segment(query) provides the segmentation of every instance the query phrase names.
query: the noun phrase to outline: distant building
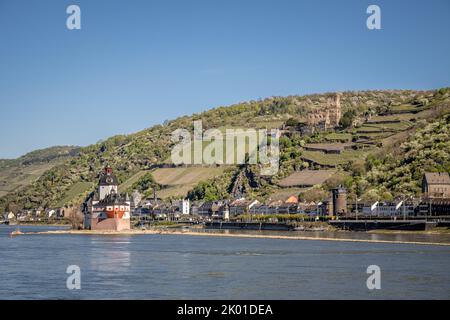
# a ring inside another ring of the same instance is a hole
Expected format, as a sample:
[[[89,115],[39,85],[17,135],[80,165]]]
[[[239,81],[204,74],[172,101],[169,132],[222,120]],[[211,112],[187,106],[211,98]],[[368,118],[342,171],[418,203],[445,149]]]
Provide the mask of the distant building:
[[[383,203],[365,204],[362,210],[363,215],[368,216],[390,217],[403,216],[414,216],[416,212],[416,205],[411,202],[381,202]]]
[[[143,216],[147,217],[152,215],[152,213],[150,209],[145,207],[138,207],[133,210],[133,216]]]
[[[322,108],[314,110],[307,115],[307,123],[308,131],[314,133],[316,130],[321,131],[326,131],[338,127],[342,116],[342,111],[340,102],[341,94],[339,93],[334,96],[330,96],[327,100],[325,108]]]
[[[318,212],[319,216],[333,216],[334,213],[333,208],[333,201],[331,198],[323,201],[322,201],[320,205],[318,205]]]
[[[132,200],[131,202],[132,208],[137,208],[140,204],[142,200],[142,195],[136,190],[132,193],[131,200]]]
[[[4,215],[4,220],[9,221],[17,220],[16,219],[16,215],[12,212],[6,212]]]
[[[296,214],[297,212],[298,206],[297,208],[297,203],[283,203],[277,207],[277,214]]]
[[[172,207],[170,204],[164,203],[159,203],[161,204],[154,205],[151,210],[152,210],[152,213],[156,219],[162,220],[167,218],[172,212]]]
[[[48,209],[46,210],[45,211],[45,215],[47,219],[57,218],[57,210],[53,209]]]
[[[231,202],[229,206],[229,210],[230,216],[236,216],[249,213],[251,208],[260,203],[259,202],[258,200],[253,200],[239,199],[232,202]]]
[[[450,198],[435,198],[429,197],[422,200],[418,207],[418,215],[423,216],[450,216]]]
[[[223,207],[223,211],[222,209],[223,215],[223,220],[228,221],[229,221],[230,217],[230,211],[228,203],[227,205],[226,203]]]
[[[297,210],[298,213],[301,214],[310,216],[314,216],[318,214],[318,211],[320,214],[320,205],[317,203],[313,201],[309,202],[304,202],[298,203]]]
[[[429,197],[436,198],[450,198],[450,175],[446,172],[432,173],[428,172],[424,174],[422,182],[422,192]]]
[[[196,216],[200,215],[199,214],[199,208],[201,207],[202,203],[194,203],[191,205],[190,212],[191,210],[191,215]]]
[[[208,217],[219,217],[219,215],[224,204],[220,201],[208,201],[210,202],[206,202],[199,206],[198,210],[198,214],[199,216]]]
[[[298,197],[294,195],[289,196],[286,200],[285,203],[292,204],[298,204]]]
[[[252,214],[258,214],[263,215],[276,214],[276,207],[272,207],[268,205],[264,204],[258,204],[260,205],[256,205],[251,208],[250,207],[249,213]]]
[[[128,195],[123,195],[118,193],[118,181],[111,168],[107,166],[104,171],[100,176],[99,187],[98,191],[94,194],[93,198],[89,200],[87,207],[87,212],[85,213],[84,226],[86,229],[97,230],[110,230],[114,231],[129,230],[131,227],[130,223],[131,213],[131,201]]]
[[[190,200],[188,199],[182,199],[181,201],[180,199],[178,206],[179,204],[179,210],[182,215],[189,215],[190,213]]]
[[[332,190],[333,211],[333,216],[343,215],[347,214],[347,190],[341,186]]]

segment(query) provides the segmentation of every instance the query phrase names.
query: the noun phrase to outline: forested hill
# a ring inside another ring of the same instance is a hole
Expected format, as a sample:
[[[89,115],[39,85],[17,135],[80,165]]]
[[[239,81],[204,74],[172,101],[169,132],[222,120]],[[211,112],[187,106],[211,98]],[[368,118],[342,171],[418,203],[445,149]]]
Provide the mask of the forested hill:
[[[9,204],[22,208],[50,207],[81,203],[94,188],[100,171],[107,164],[113,167],[121,183],[130,186],[142,177],[141,173],[154,165],[168,162],[173,144],[170,139],[173,131],[180,128],[192,129],[192,120],[202,120],[204,129],[229,127],[250,128],[285,128],[286,124],[303,122],[309,111],[325,107],[330,93],[299,96],[277,97],[239,103],[231,106],[215,108],[199,114],[181,117],[130,135],[118,135],[90,146],[60,151],[68,157],[56,165],[43,172],[38,179],[30,184],[0,195],[0,210],[7,208]],[[427,123],[440,119],[449,107],[450,89],[420,91],[402,90],[346,92],[342,93],[341,101],[345,122],[333,134],[357,140],[364,136],[378,146],[373,152],[376,158],[386,139],[391,138],[390,145],[401,144],[418,130],[426,127]],[[246,168],[246,175],[254,180],[249,185],[249,193],[259,197],[265,197],[278,189],[278,181],[293,171],[305,169],[311,162],[320,167],[322,159],[310,159],[310,155],[301,148],[304,143],[313,142],[321,142],[332,138],[329,134],[325,135],[303,136],[297,132],[282,139],[281,169],[279,175],[268,179],[259,178],[257,168]],[[224,187],[211,197],[229,195],[231,184],[242,168],[237,167],[225,170],[220,177],[215,177],[218,186]],[[361,124],[368,115],[375,117],[387,117],[392,114],[401,118],[398,127],[389,128],[374,124]],[[391,170],[389,166],[383,167],[386,161],[375,163],[368,169],[366,181],[373,181],[388,188],[392,188],[375,171]],[[353,159],[351,155],[332,164],[338,169],[346,174],[353,175]],[[33,157],[25,156],[20,161],[24,163],[48,159],[53,155],[38,150]],[[3,167],[11,165],[11,159],[0,162]],[[359,119],[361,128],[351,126]],[[368,156],[355,153],[355,157],[363,159]],[[211,177],[201,183],[211,184]],[[394,134],[403,132],[408,134],[398,136]],[[189,184],[190,189],[195,189],[195,185]],[[326,158],[327,162],[337,160]],[[391,137],[382,133],[392,133]]]
[[[43,173],[52,168],[63,163],[64,161],[77,155],[80,149],[79,147],[69,146],[58,146],[45,149],[37,150],[27,154],[17,159],[0,160],[0,197],[12,192],[20,190],[36,181]]]
[[[36,164],[45,162],[49,162],[53,160],[63,158],[72,157],[77,155],[81,147],[71,146],[56,146],[48,148],[36,150],[26,154],[16,159],[0,159],[0,168],[2,168],[13,165],[25,165]]]

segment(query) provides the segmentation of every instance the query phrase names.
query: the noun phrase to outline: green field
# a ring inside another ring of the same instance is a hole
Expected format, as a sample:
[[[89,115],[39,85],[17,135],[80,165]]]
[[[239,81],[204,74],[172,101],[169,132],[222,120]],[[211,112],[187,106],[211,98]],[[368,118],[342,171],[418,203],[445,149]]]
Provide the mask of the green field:
[[[421,106],[417,106],[409,104],[402,104],[404,105],[393,106],[391,107],[391,111],[393,114],[400,113],[416,113],[424,110],[428,108],[427,107]]]
[[[368,125],[366,124],[356,129],[356,133],[369,133],[373,132],[374,133],[378,132],[382,132],[384,131],[380,128],[373,125]]]
[[[231,136],[225,136],[225,128],[219,128],[223,135],[222,146],[222,157],[220,157],[222,163],[231,163],[235,164],[237,161],[237,154],[238,144],[246,146],[243,154],[248,153],[253,153],[254,150],[249,148],[249,139],[245,132],[236,132]],[[200,151],[202,156],[205,155],[205,150],[210,153],[212,150],[207,150],[206,148],[211,145],[211,148],[215,147],[211,144],[214,142],[214,138],[213,141],[202,141],[202,147]],[[193,163],[194,159],[194,154],[197,150],[194,149],[194,143],[192,142],[189,147],[185,149],[191,151],[189,164]],[[172,163],[172,159],[169,157],[164,163]],[[203,164],[207,165],[211,165],[213,163],[207,163],[203,158]],[[212,157],[215,158],[215,153],[218,150],[214,150]],[[258,143],[258,136],[256,136],[255,142]],[[185,156],[181,152],[180,156]],[[230,129],[236,129],[234,128],[227,128]],[[247,129],[241,129],[245,131]],[[227,145],[230,144],[230,147]],[[245,141],[243,140],[245,137]]]
[[[198,182],[206,180],[218,175],[220,175],[225,169],[224,165],[221,167],[191,167],[169,168],[163,168],[157,169],[152,172],[156,182],[162,185],[167,186],[174,186],[192,184],[197,184]]]
[[[376,139],[374,140],[381,139],[394,135],[393,134],[395,133],[389,132],[374,132],[372,133],[361,133],[360,135],[364,137],[366,137],[370,139]]]
[[[412,125],[412,123],[408,121],[400,121],[402,122],[391,123],[371,124],[367,124],[367,126],[372,126],[370,127],[378,128],[381,130],[386,130],[403,131],[411,127]]]
[[[195,184],[191,185],[183,185],[170,187],[157,191],[157,197],[162,199],[166,199],[171,197],[178,198],[185,198],[190,190],[192,190],[195,186]]]
[[[339,141],[343,140],[350,141],[352,138],[352,134],[348,133],[330,133],[325,136],[325,139],[330,141],[339,140]]]
[[[391,121],[395,120],[404,121],[409,121],[412,119],[416,119],[418,115],[417,114],[409,113],[405,113],[401,114],[389,115],[378,116],[378,115],[371,117],[369,123],[372,121]]]
[[[164,189],[157,191],[157,196],[163,199],[170,197],[185,197],[189,191],[195,187],[199,182],[208,180],[223,173],[226,168],[225,166],[219,167],[191,167],[169,168],[163,168],[157,169],[152,172],[156,182],[166,187]]]

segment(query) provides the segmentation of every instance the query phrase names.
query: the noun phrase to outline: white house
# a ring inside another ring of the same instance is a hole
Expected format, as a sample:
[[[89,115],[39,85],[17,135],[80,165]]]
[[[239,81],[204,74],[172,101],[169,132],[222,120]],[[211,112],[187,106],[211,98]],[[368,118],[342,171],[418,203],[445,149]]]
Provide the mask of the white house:
[[[48,210],[46,214],[47,218],[56,218],[57,216],[57,211],[53,209],[49,209],[51,210]]]
[[[4,218],[6,221],[15,220],[16,218],[15,214],[12,212],[7,212],[4,214]]]
[[[179,205],[181,214],[184,215],[189,215],[190,213],[190,200],[188,199],[184,199],[182,200],[181,200]]]
[[[402,201],[396,203],[390,202],[386,203],[379,203],[377,202],[373,204],[369,205],[364,205],[363,210],[363,214],[369,216],[369,215],[378,216],[385,216],[383,217],[392,216],[390,217],[399,216],[412,216],[415,212],[415,208],[414,204],[410,203],[405,203]]]

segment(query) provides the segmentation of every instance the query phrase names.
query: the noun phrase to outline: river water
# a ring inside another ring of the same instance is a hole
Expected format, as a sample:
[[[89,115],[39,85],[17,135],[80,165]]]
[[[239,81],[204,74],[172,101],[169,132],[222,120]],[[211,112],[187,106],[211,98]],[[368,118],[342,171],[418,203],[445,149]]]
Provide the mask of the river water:
[[[296,240],[208,237],[173,235],[98,236],[94,235],[26,235],[9,238],[9,234],[16,227],[0,226],[0,299],[265,299],[450,299],[450,246]],[[69,290],[66,286],[67,275],[66,270],[69,265],[78,265],[81,271],[81,290]],[[381,270],[381,290],[369,290],[365,282],[369,276],[366,272],[369,265],[378,265]],[[416,240],[437,242],[446,236],[435,236],[430,239],[421,235],[403,235],[398,241]],[[50,227],[31,227],[22,226],[21,231],[27,232],[54,229]],[[362,232],[354,237],[362,237]]]

